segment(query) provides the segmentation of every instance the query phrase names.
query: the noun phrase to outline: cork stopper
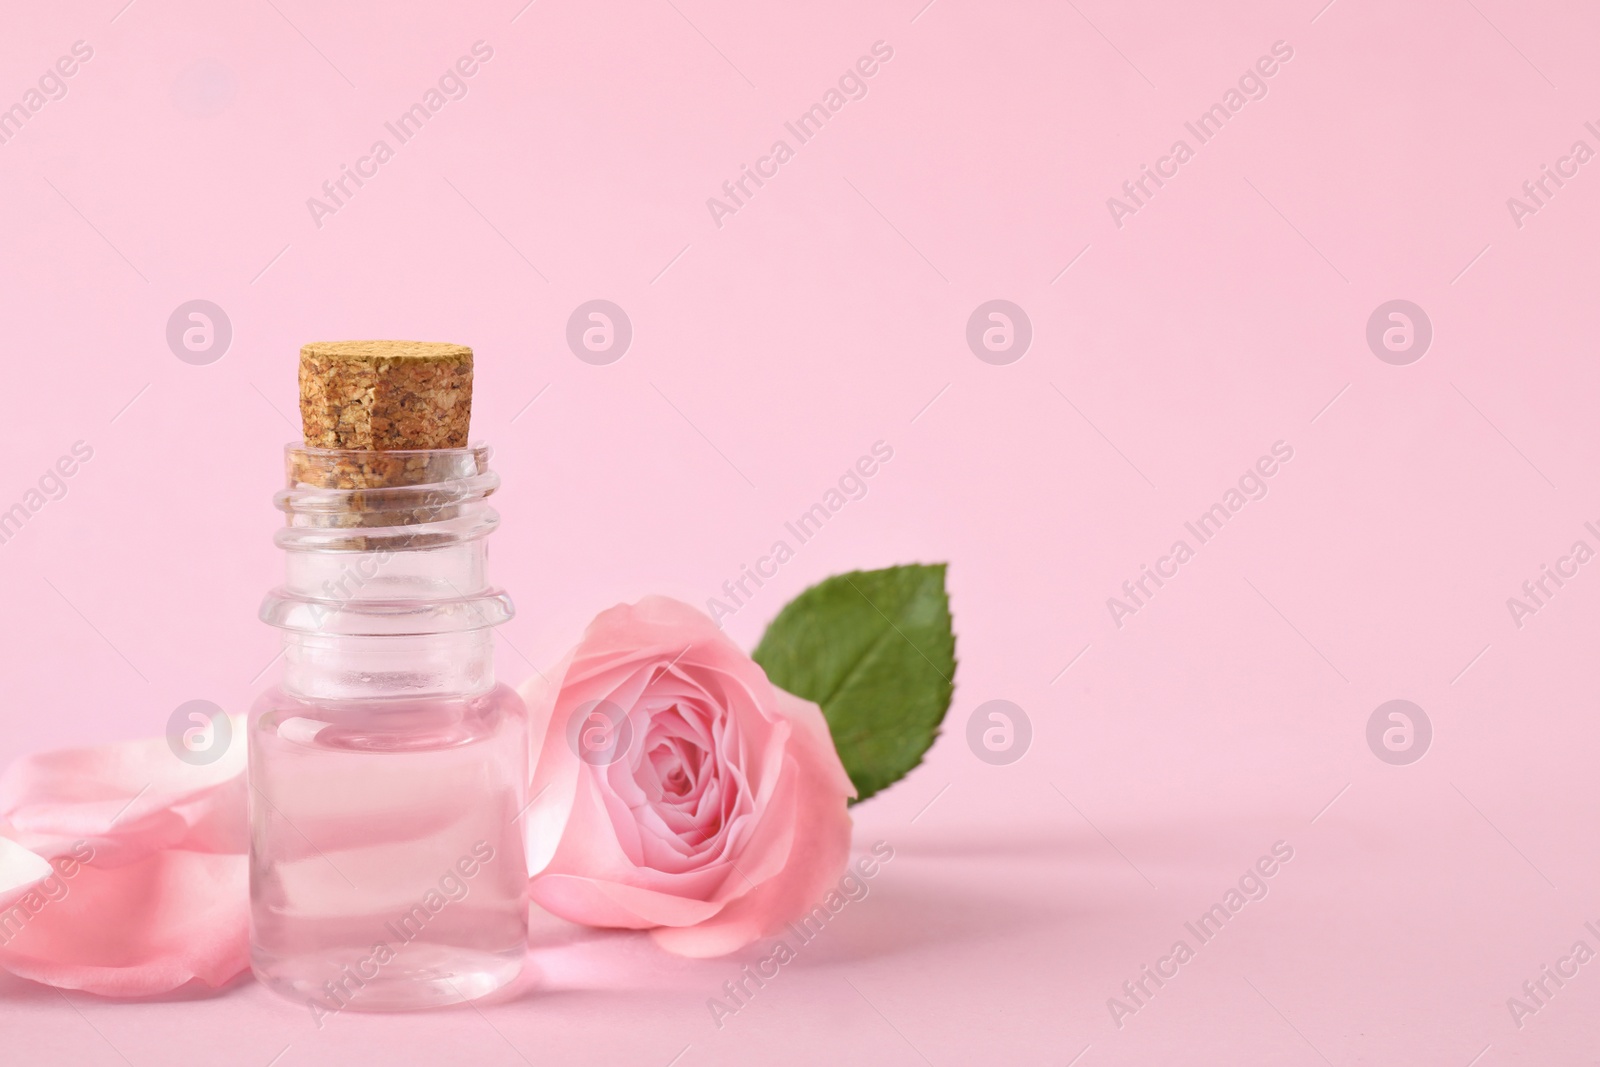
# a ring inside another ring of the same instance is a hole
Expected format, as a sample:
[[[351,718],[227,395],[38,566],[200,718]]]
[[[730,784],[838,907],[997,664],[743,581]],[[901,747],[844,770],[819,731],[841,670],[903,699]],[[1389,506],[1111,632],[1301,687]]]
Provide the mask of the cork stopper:
[[[474,355],[469,347],[443,343],[389,340],[315,342],[304,345],[300,352],[299,391],[305,446],[312,448],[363,451],[397,451],[465,448],[468,444]]]

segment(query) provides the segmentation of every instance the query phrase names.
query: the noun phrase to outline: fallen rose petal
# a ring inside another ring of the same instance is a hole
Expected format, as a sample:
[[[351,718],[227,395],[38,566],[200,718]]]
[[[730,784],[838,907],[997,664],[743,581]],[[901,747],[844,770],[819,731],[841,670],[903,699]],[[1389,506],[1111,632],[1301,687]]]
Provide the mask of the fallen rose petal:
[[[12,902],[52,873],[53,869],[47,860],[28,849],[4,837],[0,837],[0,908],[9,908]]]
[[[177,758],[162,737],[23,756],[0,774],[0,969],[53,986],[121,997],[163,994],[197,980],[215,988],[248,967],[248,883],[245,744],[238,742],[211,764],[194,764]]]
[[[191,847],[206,851],[245,852],[248,846],[243,772],[246,764],[246,747],[239,739],[215,762],[199,765],[178,760],[162,737],[38,753],[20,757],[0,775],[0,824],[7,825],[6,835],[45,857],[62,852],[78,842],[87,842],[95,851],[97,866],[134,862],[162,848]],[[236,720],[234,738],[243,738],[242,725]]]
[[[197,979],[216,988],[249,966],[246,856],[167,850],[116,868],[78,867],[72,877],[59,877],[53,898],[40,891],[32,909],[18,901],[0,913],[0,966],[16,975],[60,988],[75,989],[110,997],[146,996],[171,991]]]

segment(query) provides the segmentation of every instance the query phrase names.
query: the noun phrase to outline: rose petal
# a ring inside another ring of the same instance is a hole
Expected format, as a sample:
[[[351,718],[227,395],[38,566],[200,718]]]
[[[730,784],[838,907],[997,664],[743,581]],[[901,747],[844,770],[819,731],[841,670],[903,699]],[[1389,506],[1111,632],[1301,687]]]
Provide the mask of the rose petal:
[[[795,727],[790,740],[790,765],[785,768],[795,787],[782,800],[793,805],[792,811],[772,813],[792,824],[796,831],[785,865],[785,876],[768,879],[731,901],[714,916],[693,927],[659,926],[650,933],[662,948],[683,956],[706,957],[730,953],[758,938],[778,932],[788,922],[816,905],[837,881],[848,859],[852,819],[839,797],[856,795],[838,760],[827,726],[818,706],[779,689],[778,704]]]
[[[54,986],[114,997],[143,996],[172,991],[195,979],[216,988],[248,967],[247,862],[246,857],[168,849],[116,868],[79,867],[71,878],[62,878],[60,899],[46,899],[35,912],[14,904],[0,918],[0,966],[17,975]]]
[[[248,847],[242,775],[247,761],[242,718],[233,717],[233,741],[220,759],[199,766],[177,759],[163,737],[38,753],[19,758],[0,775],[0,815],[18,842],[46,856],[61,854],[77,842],[89,842],[100,866],[133,862],[161,848],[185,846],[241,853]]]
[[[570,652],[550,675],[536,675],[520,687],[530,722],[530,766],[533,770],[530,797],[523,818],[525,855],[530,877],[539,874],[553,857],[574,802],[580,763],[565,741],[565,722],[556,725],[554,718],[562,684],[571,669],[574,653]]]
[[[9,908],[14,901],[51,874],[53,869],[45,858],[6,838],[0,836],[0,910]]]

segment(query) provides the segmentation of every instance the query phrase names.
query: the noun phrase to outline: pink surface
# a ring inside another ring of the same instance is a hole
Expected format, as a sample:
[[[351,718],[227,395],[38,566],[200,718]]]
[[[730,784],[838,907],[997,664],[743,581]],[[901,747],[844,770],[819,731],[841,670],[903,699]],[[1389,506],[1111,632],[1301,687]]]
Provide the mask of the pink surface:
[[[1600,178],[1575,141],[1600,149],[1595,15],[1577,4],[1443,3],[1010,4],[657,2],[327,6],[291,0],[225,5],[111,1],[13,11],[0,35],[0,104],[18,101],[81,40],[94,52],[0,149],[7,417],[0,425],[0,506],[41,504],[0,553],[7,672],[1,754],[161,731],[173,707],[195,698],[243,709],[277,648],[254,609],[282,566],[270,539],[298,345],[308,339],[389,336],[466,341],[480,354],[475,436],[494,444],[504,481],[495,568],[522,608],[500,648],[508,681],[560,656],[597,609],[655,591],[701,603],[756,560],[878,440],[894,458],[726,624],[747,648],[786,599],[831,571],[948,559],[962,662],[948,729],[921,769],[857,811],[856,852],[886,840],[896,856],[842,914],[719,1030],[706,1002],[766,951],[699,963],[665,956],[640,934],[590,932],[542,918],[526,984],[506,1003],[413,1017],[340,1016],[318,1032],[307,1011],[247,982],[211,998],[131,1005],[0,982],[7,1057],[30,1063],[523,1063],[1552,1064],[1579,1063],[1593,1046],[1600,964],[1589,963],[1515,1021],[1506,1002],[1600,928],[1600,867],[1594,852],[1598,575],[1566,556],[1597,529],[1593,264]],[[1280,840],[1294,857],[1119,1028],[1107,1005]],[[1026,709],[1033,743],[1018,763],[986,764],[964,741],[973,709],[1000,698]],[[1434,735],[1421,761],[1394,766],[1368,748],[1368,718],[1393,698],[1424,708]],[[566,342],[569,315],[594,298],[626,309],[632,344],[609,366],[579,360]],[[1025,308],[1033,338],[1021,360],[994,366],[967,346],[968,317],[994,298]],[[1395,366],[1367,345],[1368,317],[1391,299],[1419,304],[1434,332],[1422,359]],[[168,348],[168,317],[197,298],[224,308],[233,336],[222,359],[195,366]],[[384,130],[480,40],[494,52],[407,144]],[[1294,453],[1204,545],[1185,530],[1282,440]],[[785,130],[881,40],[894,51],[806,144]],[[1187,129],[1282,40],[1293,50],[1223,129],[1203,145]],[[1120,627],[1106,602],[1183,537],[1194,552]],[[388,137],[393,155],[318,227],[305,202]],[[778,169],[731,214],[706,205],[746,165]],[[26,494],[80,440],[94,450],[52,501]],[[1106,205],[1145,164],[1170,174],[1131,214]],[[1517,619],[1506,604],[1548,564],[1569,574]],[[1569,174],[1535,203],[1522,192],[1545,164]]]

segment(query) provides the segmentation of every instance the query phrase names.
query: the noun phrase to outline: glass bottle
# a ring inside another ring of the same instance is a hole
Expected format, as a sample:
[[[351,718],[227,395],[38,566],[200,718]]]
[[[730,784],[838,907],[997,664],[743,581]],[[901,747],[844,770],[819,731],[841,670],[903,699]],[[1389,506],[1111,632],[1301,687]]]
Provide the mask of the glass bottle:
[[[262,982],[309,1005],[317,1022],[340,1010],[394,1010],[463,1002],[500,988],[520,973],[527,941],[526,870],[520,824],[528,783],[528,722],[521,698],[494,678],[492,628],[512,617],[510,599],[486,581],[486,540],[499,521],[485,501],[499,487],[485,448],[380,453],[288,447],[288,487],[275,497],[288,520],[275,539],[286,554],[286,581],[266,596],[260,617],[283,631],[283,676],[252,708],[249,734],[251,946],[253,971]]]

